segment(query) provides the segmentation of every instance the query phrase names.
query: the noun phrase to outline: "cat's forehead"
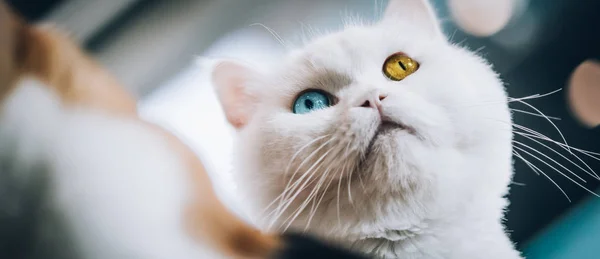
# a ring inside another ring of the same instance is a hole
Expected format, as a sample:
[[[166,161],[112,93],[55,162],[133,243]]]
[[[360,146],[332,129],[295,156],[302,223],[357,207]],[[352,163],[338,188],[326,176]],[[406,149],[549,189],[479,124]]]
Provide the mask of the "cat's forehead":
[[[418,31],[413,30],[409,27],[401,26],[393,30],[389,28],[381,26],[358,26],[349,28],[339,32],[333,33],[315,40],[293,54],[290,60],[290,64],[294,66],[319,71],[325,70],[350,76],[366,67],[378,67],[382,65],[386,58],[395,53],[400,52],[415,56],[424,55],[423,51],[430,42],[419,35]]]
[[[372,56],[372,52],[377,52],[377,49],[381,44],[376,41],[369,42],[368,38],[373,39],[374,31],[360,28],[349,29],[322,37],[306,45],[301,51],[297,53],[296,62],[301,62],[305,66],[318,70],[332,70],[341,73],[347,73],[347,70],[359,63],[365,62],[365,57]],[[361,41],[358,39],[366,39]]]

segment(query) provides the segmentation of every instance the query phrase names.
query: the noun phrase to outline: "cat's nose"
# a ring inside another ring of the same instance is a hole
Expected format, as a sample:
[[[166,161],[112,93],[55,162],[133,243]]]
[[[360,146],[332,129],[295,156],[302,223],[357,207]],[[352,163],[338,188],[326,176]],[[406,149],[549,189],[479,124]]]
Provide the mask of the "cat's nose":
[[[387,95],[379,93],[373,93],[369,94],[359,102],[359,106],[365,108],[371,108],[378,109],[378,111],[381,107],[381,101],[383,101],[387,96]]]

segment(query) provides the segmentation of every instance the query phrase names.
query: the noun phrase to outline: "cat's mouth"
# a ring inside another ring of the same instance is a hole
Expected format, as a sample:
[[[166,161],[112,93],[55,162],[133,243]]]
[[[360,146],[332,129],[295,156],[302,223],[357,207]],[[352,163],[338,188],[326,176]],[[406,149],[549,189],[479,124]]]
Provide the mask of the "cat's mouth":
[[[414,134],[415,130],[413,128],[403,124],[388,120],[383,120],[378,127],[375,133],[371,139],[367,148],[366,155],[367,158],[373,151],[373,147],[378,138],[390,135],[398,131],[405,131],[410,134]]]

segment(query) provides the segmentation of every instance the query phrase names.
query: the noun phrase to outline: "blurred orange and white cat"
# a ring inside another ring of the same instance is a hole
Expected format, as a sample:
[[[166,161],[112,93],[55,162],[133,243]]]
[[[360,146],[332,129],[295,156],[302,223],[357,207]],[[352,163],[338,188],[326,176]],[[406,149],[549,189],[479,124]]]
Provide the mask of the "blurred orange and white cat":
[[[157,126],[139,119],[136,108],[136,100],[106,71],[89,57],[61,31],[49,26],[31,26],[24,22],[0,2],[0,117],[0,193],[0,258],[214,258],[217,254],[232,258],[301,258],[314,255],[313,258],[355,258],[350,255],[305,236],[269,234],[262,233],[232,214],[217,198],[202,163],[189,148],[173,135]],[[210,256],[200,244],[213,248]]]

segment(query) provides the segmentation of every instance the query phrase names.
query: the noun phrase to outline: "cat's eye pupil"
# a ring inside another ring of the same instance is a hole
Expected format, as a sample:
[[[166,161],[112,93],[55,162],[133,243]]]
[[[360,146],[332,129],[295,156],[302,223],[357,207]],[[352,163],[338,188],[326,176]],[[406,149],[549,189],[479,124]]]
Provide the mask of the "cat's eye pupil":
[[[294,113],[298,114],[302,114],[311,112],[317,110],[326,108],[331,106],[331,99],[329,94],[323,91],[319,90],[308,90],[299,95],[294,102],[292,109]]]
[[[404,70],[406,70],[406,68],[404,64],[400,61],[399,63],[398,61],[398,65]]]
[[[309,109],[313,109],[314,105],[313,101],[312,101],[308,99],[306,100],[305,101],[305,106]]]

